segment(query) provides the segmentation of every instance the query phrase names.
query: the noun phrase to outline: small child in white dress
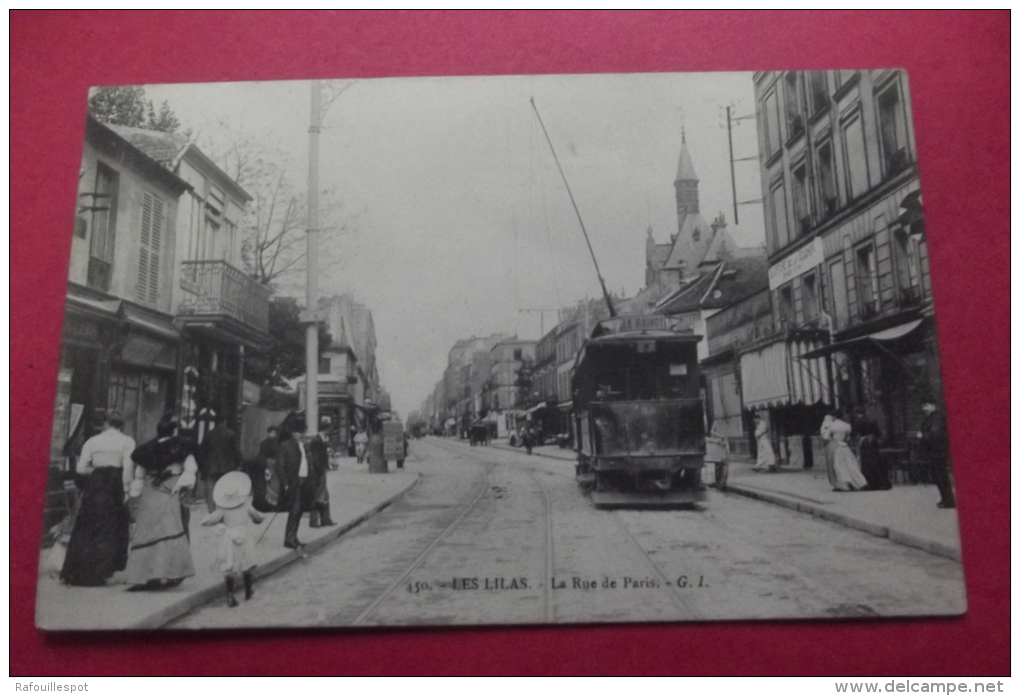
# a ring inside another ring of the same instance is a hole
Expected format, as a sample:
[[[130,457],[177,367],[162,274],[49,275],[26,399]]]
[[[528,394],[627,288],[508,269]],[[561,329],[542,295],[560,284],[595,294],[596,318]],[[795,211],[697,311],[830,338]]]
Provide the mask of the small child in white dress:
[[[234,575],[242,574],[245,591],[245,599],[249,600],[253,595],[253,581],[252,570],[256,565],[255,545],[249,533],[250,522],[260,523],[265,519],[264,515],[252,507],[252,482],[246,474],[236,471],[223,475],[216,483],[213,493],[213,499],[218,508],[201,523],[207,527],[221,522],[225,525],[216,561],[216,568],[224,573],[227,591],[227,605],[232,608],[238,605],[234,592]]]

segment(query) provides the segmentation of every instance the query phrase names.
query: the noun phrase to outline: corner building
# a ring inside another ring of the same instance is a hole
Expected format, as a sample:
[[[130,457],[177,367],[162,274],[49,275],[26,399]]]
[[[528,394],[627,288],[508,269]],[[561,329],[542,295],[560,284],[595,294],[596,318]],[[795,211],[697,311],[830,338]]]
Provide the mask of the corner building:
[[[892,456],[909,455],[906,433],[917,430],[921,418],[920,399],[925,392],[942,393],[915,143],[906,73],[896,70],[763,72],[754,74],[771,300],[776,334],[795,338],[786,342],[791,359],[823,368],[810,370],[818,384],[759,384],[779,404],[793,400],[798,392],[810,391],[848,411],[862,406],[879,422]],[[799,426],[816,433],[818,424],[805,422]],[[769,370],[755,370],[764,381]],[[820,418],[818,411],[809,414],[812,420]],[[745,383],[745,392],[757,388]]]

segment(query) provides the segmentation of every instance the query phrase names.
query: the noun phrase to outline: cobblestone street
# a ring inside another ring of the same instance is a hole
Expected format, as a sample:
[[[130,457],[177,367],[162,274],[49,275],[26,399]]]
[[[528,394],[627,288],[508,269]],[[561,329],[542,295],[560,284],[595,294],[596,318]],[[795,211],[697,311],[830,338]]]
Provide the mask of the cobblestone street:
[[[963,612],[965,606],[960,563],[764,502],[716,492],[695,509],[598,511],[581,493],[573,479],[573,464],[493,447],[472,447],[455,441],[431,438],[413,443],[407,467],[424,475],[421,483],[397,503],[310,557],[258,583],[254,599],[233,610],[218,599],[170,624],[177,629],[210,627],[491,624],[558,622],[681,621],[715,619],[899,616]]]

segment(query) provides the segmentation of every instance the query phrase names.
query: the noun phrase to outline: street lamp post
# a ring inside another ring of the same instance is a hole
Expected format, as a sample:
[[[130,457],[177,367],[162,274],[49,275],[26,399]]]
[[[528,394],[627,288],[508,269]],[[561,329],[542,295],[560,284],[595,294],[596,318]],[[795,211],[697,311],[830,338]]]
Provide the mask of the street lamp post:
[[[306,421],[309,435],[318,434],[318,324],[320,320],[318,308],[318,235],[319,231],[318,216],[318,183],[319,137],[321,130],[322,111],[321,106],[321,82],[313,79],[311,87],[311,103],[309,137],[308,202],[308,214],[306,236],[306,317]]]
[[[329,85],[329,95],[324,107],[322,96],[323,86],[321,80],[312,80],[311,86],[310,124],[309,129],[308,205],[306,239],[306,308],[299,319],[306,324],[306,419],[309,435],[317,435],[319,422],[318,405],[318,325],[326,320],[326,312],[318,307],[319,296],[318,287],[318,235],[320,231],[318,210],[319,140],[325,112],[340,95],[357,81],[352,81],[338,89],[333,85]]]

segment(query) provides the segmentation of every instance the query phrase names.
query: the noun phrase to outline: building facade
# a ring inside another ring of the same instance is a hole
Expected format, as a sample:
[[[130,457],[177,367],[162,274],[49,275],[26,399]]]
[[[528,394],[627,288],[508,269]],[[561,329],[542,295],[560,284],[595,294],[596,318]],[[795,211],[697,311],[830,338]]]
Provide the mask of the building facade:
[[[240,430],[240,414],[244,401],[244,366],[246,353],[263,350],[268,344],[268,303],[271,290],[241,271],[243,237],[239,229],[250,195],[187,138],[181,135],[116,125],[109,128],[189,184],[179,198],[172,252],[173,259],[170,298],[180,336],[180,361],[181,375],[178,405],[183,427],[193,430],[199,442],[221,413],[233,429]]]
[[[95,433],[107,409],[121,410],[125,418],[125,432],[139,441],[154,437],[156,422],[177,403],[181,335],[174,323],[173,287],[179,198],[190,188],[188,183],[164,167],[105,125],[90,117],[87,121],[79,183],[77,212],[74,226],[50,462],[52,466],[65,469],[85,439]]]
[[[754,75],[767,238],[774,323],[785,347],[772,350],[786,353],[799,362],[816,365],[810,385],[793,380],[773,396],[776,402],[793,403],[809,398],[808,387],[824,383],[819,398],[849,410],[864,408],[877,420],[889,441],[904,442],[907,431],[916,430],[921,417],[919,401],[925,391],[942,394],[911,110],[906,74],[897,70],[762,72]],[[806,432],[816,430],[819,413],[811,413],[809,421],[795,425]]]

